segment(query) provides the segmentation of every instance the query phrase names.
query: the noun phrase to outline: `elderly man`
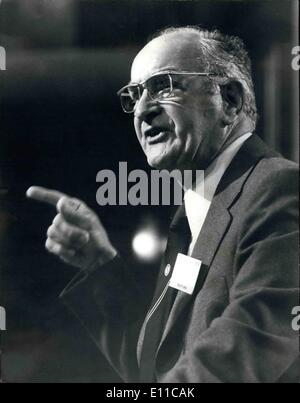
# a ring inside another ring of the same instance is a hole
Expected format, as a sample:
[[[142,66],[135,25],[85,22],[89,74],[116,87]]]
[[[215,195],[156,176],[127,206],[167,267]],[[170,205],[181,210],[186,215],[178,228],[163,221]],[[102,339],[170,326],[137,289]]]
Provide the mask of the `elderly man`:
[[[115,249],[96,215],[82,202],[55,191],[33,187],[26,192],[29,197],[55,205],[58,213],[48,231],[47,249],[68,263],[80,267],[80,271],[60,296],[80,319],[111,364],[125,381],[168,382],[294,382],[297,378],[298,336],[291,328],[291,310],[298,303],[297,232],[297,166],[270,150],[254,133],[257,115],[249,59],[242,43],[238,38],[223,35],[217,31],[210,32],[194,27],[164,29],[137,54],[132,66],[130,83],[118,91],[124,112],[133,113],[136,134],[151,167],[159,169],[204,170],[204,195],[196,188],[186,189],[184,203],[177,211],[171,224],[168,241],[151,306],[146,309],[143,299],[143,289],[136,284],[131,272]]]

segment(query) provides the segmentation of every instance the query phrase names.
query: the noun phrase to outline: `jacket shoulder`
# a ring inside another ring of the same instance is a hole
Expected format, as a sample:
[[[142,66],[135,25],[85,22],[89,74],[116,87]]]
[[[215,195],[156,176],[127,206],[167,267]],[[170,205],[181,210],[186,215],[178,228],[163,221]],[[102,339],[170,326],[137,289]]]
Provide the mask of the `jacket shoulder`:
[[[294,189],[298,188],[299,168],[297,164],[284,158],[279,156],[273,157],[266,157],[261,159],[257,164],[253,170],[249,178],[248,185],[255,186],[258,191],[261,185],[265,186],[267,185],[269,190],[273,188]]]
[[[257,166],[257,173],[264,174],[264,175],[273,174],[277,174],[281,172],[283,172],[293,174],[298,174],[299,168],[298,164],[294,162],[284,158],[280,156],[273,156],[275,157],[270,157],[262,158]]]

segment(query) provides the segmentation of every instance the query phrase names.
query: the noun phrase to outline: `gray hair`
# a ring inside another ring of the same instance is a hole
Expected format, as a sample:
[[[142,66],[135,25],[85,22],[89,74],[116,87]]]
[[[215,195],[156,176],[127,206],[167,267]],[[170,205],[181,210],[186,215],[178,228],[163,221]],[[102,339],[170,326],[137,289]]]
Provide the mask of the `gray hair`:
[[[243,105],[242,109],[246,115],[250,118],[255,127],[258,118],[251,69],[251,62],[243,41],[239,38],[235,36],[224,35],[219,30],[205,30],[197,26],[186,26],[184,27],[171,27],[163,29],[150,38],[149,41],[158,37],[174,33],[194,33],[198,35],[200,45],[197,60],[199,67],[202,71],[216,75],[216,79],[212,79],[219,85],[225,84],[228,78],[236,80],[242,85],[243,91]]]

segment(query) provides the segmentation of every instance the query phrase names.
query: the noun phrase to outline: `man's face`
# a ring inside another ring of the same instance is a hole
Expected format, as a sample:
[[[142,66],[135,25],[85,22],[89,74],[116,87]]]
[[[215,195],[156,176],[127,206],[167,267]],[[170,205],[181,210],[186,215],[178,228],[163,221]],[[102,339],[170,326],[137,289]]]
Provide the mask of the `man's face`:
[[[134,125],[138,139],[146,155],[149,165],[158,169],[191,169],[196,166],[205,167],[222,142],[224,131],[221,118],[222,114],[222,99],[219,91],[212,92],[207,91],[208,85],[206,76],[181,76],[182,86],[174,91],[172,96],[159,102],[151,100],[145,90],[137,103],[134,114]],[[134,60],[131,73],[131,82],[140,83],[146,80],[154,74],[168,70],[175,72],[199,72],[195,59],[197,52],[197,41],[195,35],[169,34],[164,37],[156,38],[144,47]]]

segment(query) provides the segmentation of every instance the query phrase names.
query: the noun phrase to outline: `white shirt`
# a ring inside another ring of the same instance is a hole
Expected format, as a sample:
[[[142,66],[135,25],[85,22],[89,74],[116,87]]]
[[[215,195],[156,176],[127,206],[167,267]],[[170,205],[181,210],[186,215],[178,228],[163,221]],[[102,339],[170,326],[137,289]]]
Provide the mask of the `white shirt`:
[[[242,145],[253,133],[249,132],[239,137],[222,152],[209,166],[205,171],[203,176],[200,181],[197,181],[197,185],[195,190],[188,189],[185,193],[184,198],[187,217],[192,235],[192,238],[187,255],[191,255],[197,239],[202,228],[216,190],[219,183],[225,171],[236,154]]]

